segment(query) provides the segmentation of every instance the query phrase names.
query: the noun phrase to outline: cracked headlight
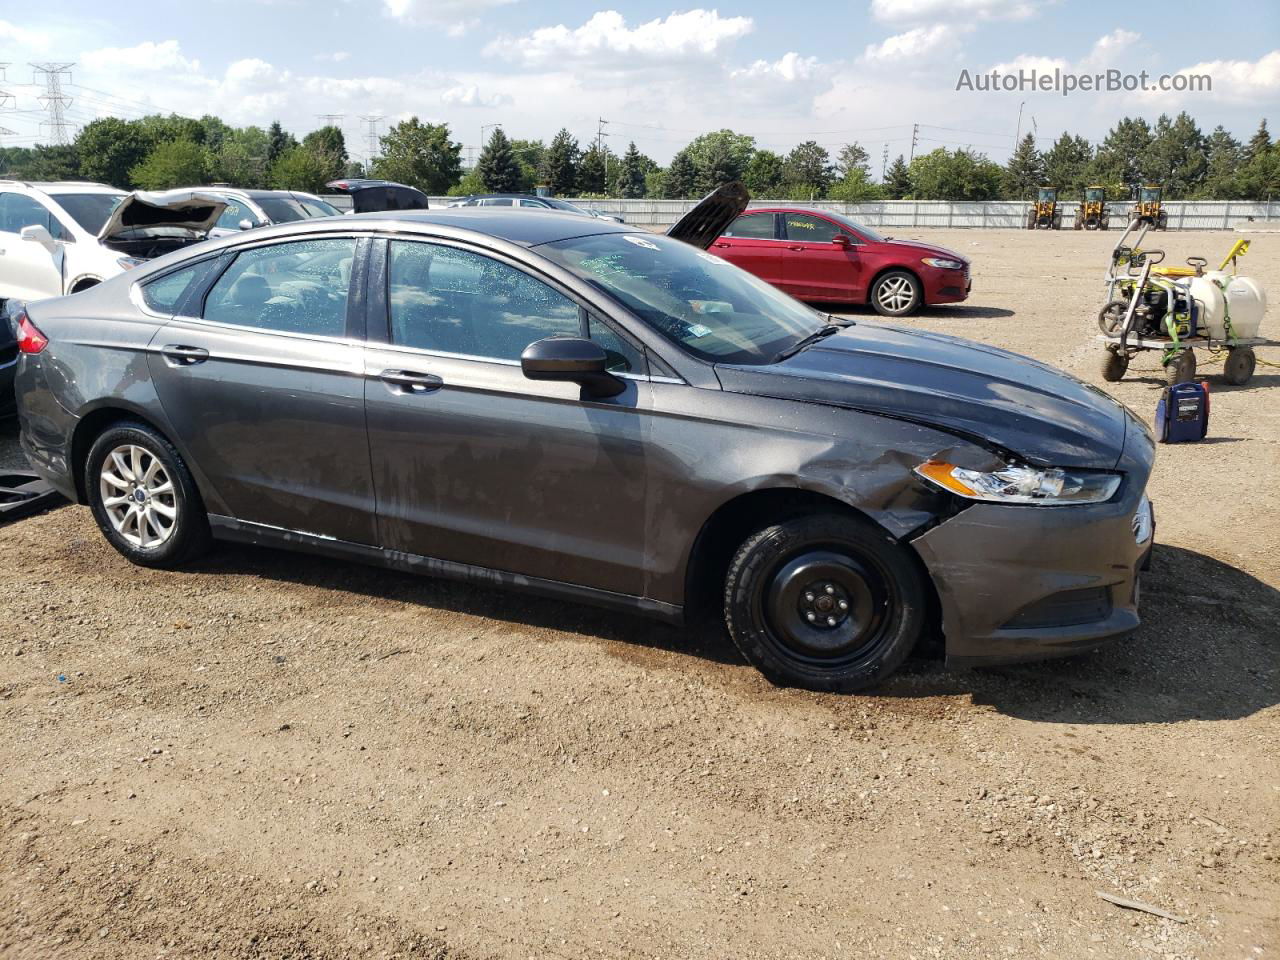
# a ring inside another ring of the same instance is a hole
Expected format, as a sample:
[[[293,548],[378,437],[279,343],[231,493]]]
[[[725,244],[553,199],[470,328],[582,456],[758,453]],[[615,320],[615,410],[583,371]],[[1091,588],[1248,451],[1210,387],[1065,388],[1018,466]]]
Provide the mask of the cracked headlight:
[[[1012,504],[1045,505],[1062,505],[1100,503],[1110,499],[1119,487],[1122,478],[1120,474],[1100,471],[1081,471],[1058,468],[1036,468],[1028,466],[1008,464],[997,470],[987,472],[972,470],[937,460],[930,460],[914,468],[917,474],[934,485],[967,499]]]

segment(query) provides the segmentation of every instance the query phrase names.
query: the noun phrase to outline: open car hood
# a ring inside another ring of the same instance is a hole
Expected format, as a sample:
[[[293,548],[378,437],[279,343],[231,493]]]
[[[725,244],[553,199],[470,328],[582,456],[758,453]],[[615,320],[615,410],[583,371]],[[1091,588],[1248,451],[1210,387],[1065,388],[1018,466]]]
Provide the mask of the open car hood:
[[[734,181],[723,185],[706,196],[667,231],[667,235],[702,249],[707,249],[746,208],[751,197],[742,182]]]
[[[154,192],[136,191],[128,195],[116,206],[98,234],[99,241],[140,239],[150,237],[179,235],[183,232],[189,233],[193,238],[207,234],[227,206],[227,201],[214,193],[187,189]]]

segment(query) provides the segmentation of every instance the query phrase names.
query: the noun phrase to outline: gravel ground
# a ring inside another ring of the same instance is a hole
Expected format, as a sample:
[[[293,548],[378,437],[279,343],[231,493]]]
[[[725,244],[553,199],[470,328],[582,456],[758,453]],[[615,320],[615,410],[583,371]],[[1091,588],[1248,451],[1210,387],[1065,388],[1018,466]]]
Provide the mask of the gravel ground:
[[[1280,948],[1280,507],[1280,369],[1264,366],[1246,388],[1214,383],[1210,442],[1162,448],[1153,484],[1161,542],[1143,589],[1144,628],[1131,640],[1074,660],[965,673],[920,660],[874,695],[840,697],[771,688],[718,637],[697,638],[636,618],[260,549],[227,547],[181,574],[134,569],[105,545],[85,509],[60,508],[0,529],[0,730],[0,955],[6,958],[671,957],[836,957],[1267,958]],[[1099,382],[1100,347],[1092,338],[1107,235],[955,231],[920,234],[974,257],[974,298],[907,323],[1007,346]],[[1153,357],[1108,391],[1150,417],[1161,381]],[[1280,297],[1279,240],[1258,236],[1248,270]],[[1231,234],[1166,234],[1171,260],[1226,250]],[[1098,898],[1099,891],[1155,904],[1186,922],[1119,908]],[[1280,347],[1259,354],[1280,364]]]

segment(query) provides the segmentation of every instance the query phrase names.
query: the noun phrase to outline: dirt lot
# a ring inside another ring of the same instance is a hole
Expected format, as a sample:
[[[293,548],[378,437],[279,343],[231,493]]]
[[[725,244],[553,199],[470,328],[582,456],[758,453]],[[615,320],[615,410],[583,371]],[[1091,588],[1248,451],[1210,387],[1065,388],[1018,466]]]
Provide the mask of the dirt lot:
[[[1161,541],[1143,591],[1144,628],[1133,640],[1075,661],[958,673],[922,660],[874,696],[826,696],[771,688],[725,644],[623,616],[264,550],[226,547],[188,573],[134,569],[105,545],[85,509],[60,509],[0,529],[0,770],[0,957],[831,957],[1270,958],[1280,949],[1280,368],[1262,367],[1250,386],[1231,389],[1215,379],[1210,443],[1162,448],[1153,485]],[[1023,351],[1099,383],[1100,347],[1091,339],[1107,235],[953,231],[926,235],[975,258],[974,299],[912,322]],[[1111,392],[1142,415],[1154,412],[1160,374],[1153,357]],[[1280,237],[1258,236],[1248,269],[1280,298]],[[1166,234],[1171,259],[1226,251],[1230,234]],[[1178,915],[1185,924],[1111,906],[1097,891],[1137,898]],[[1280,336],[1275,306],[1263,331]]]

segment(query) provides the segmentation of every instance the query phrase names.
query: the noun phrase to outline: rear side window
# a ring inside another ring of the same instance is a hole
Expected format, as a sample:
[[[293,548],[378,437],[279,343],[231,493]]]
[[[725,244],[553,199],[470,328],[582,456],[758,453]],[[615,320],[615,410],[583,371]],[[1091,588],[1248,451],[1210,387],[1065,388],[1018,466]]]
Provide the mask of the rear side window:
[[[198,291],[227,261],[226,256],[207,259],[188,267],[170,273],[142,285],[140,289],[143,300],[147,307],[155,312],[170,315],[181,312],[189,295]]]
[[[749,213],[739,216],[723,234],[730,237],[770,239],[775,239],[775,216],[771,213]]]
[[[835,224],[823,218],[799,214],[786,214],[785,219],[787,240],[794,241],[821,243],[830,243],[838,233],[846,232]]]
[[[331,238],[283,243],[254,248],[240,253],[225,272],[210,289],[205,301],[203,316],[206,321],[259,328],[272,331],[336,337],[345,335],[347,303],[355,248],[355,238]]]

